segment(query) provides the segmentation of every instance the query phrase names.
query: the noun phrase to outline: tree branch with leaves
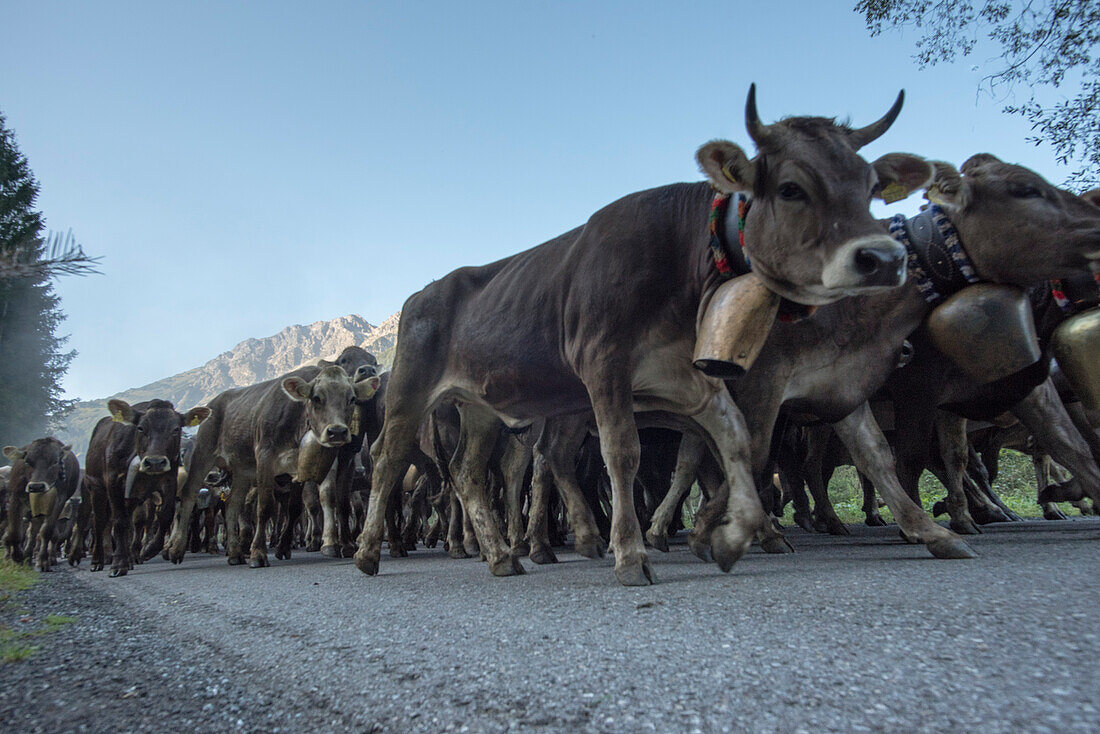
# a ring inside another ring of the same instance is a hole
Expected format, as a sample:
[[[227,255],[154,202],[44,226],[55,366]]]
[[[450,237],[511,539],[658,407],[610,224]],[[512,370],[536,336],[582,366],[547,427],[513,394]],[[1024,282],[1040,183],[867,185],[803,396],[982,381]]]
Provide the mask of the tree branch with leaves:
[[[918,30],[915,58],[920,68],[971,56],[983,36],[998,48],[1000,55],[983,63],[988,68],[981,87],[991,95],[1005,99],[1022,89],[1028,95],[1025,101],[1005,103],[1002,111],[1027,118],[1033,131],[1026,142],[1050,145],[1061,164],[1074,166],[1065,185],[1082,190],[1100,185],[1100,0],[969,1],[965,0],[859,0],[854,9],[863,16],[873,37],[890,28]]]

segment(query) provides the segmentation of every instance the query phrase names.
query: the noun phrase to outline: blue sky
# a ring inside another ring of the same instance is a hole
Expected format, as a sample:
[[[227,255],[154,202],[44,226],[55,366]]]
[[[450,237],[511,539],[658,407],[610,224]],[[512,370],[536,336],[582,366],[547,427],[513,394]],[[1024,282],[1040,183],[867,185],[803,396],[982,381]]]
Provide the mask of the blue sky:
[[[748,83],[755,81],[764,121],[792,114],[836,115],[862,125],[882,115],[904,86],[908,102],[889,134],[863,150],[868,159],[900,149],[961,164],[971,153],[987,152],[1030,166],[1057,183],[1067,174],[1047,149],[1028,146],[1026,121],[1001,114],[1001,102],[976,94],[985,52],[957,64],[919,71],[911,58],[914,36],[891,33],[872,40],[848,2],[658,3],[626,2],[0,3],[8,32],[0,49],[0,107],[42,186],[39,205],[51,230],[71,230],[89,253],[103,256],[103,275],[58,282],[72,347],[79,351],[64,385],[70,397],[97,398],[197,366],[245,338],[271,335],[286,326],[357,313],[376,323],[398,310],[408,295],[458,266],[484,263],[523,250],[578,225],[601,206],[632,191],[700,177],[692,155],[708,139],[725,136],[752,150],[742,120]]]

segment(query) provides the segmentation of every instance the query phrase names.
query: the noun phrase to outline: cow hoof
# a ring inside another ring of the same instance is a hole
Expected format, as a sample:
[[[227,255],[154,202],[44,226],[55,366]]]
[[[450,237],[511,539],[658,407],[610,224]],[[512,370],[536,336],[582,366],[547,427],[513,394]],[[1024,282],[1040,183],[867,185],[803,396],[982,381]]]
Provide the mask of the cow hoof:
[[[900,538],[905,542],[909,544],[921,544],[919,538],[912,537],[906,534],[904,530],[899,527],[898,533]]]
[[[978,554],[971,549],[961,538],[955,537],[948,538],[939,538],[928,542],[926,546],[929,551],[934,557],[944,559],[966,559],[977,558]]]
[[[228,556],[227,561],[229,565],[244,565],[244,560],[243,556]]]
[[[357,568],[364,573],[371,576],[377,575],[379,571],[379,559],[377,555],[369,554],[365,551],[359,550],[354,555],[354,561]]]
[[[746,539],[728,538],[725,533],[717,532],[712,538],[711,553],[715,562],[723,572],[729,572],[733,566],[742,556],[747,549],[751,537]]]
[[[557,563],[558,559],[552,549],[548,546],[539,546],[531,550],[529,557],[532,562],[541,565]]]
[[[949,523],[951,530],[960,535],[974,535],[981,534],[980,528],[969,518],[966,517],[956,518],[951,519]]]
[[[1068,519],[1066,515],[1055,505],[1053,503],[1049,503],[1043,506],[1043,516],[1045,520],[1054,521]]]
[[[652,529],[645,532],[645,539],[648,544],[661,552],[668,553],[669,551],[668,539],[666,535],[656,532]]]
[[[453,559],[462,559],[471,557],[462,545],[455,544],[450,547],[447,554]]]
[[[520,563],[519,559],[510,555],[508,555],[494,563],[490,563],[490,570],[493,575],[499,577],[518,575],[524,575],[525,571]]]
[[[710,545],[692,532],[688,538],[688,544],[689,548],[694,555],[705,563],[709,563],[712,561]]]
[[[821,531],[836,536],[849,536],[851,533],[843,522],[836,517],[828,517],[820,523]]]
[[[520,540],[513,544],[510,549],[510,555],[518,558],[527,557],[530,553],[530,544],[525,540]]]
[[[658,583],[656,577],[647,558],[643,557],[631,563],[616,564],[614,571],[617,579],[622,586],[645,586]]]
[[[51,570],[50,565],[51,565],[48,561],[44,563],[39,562],[35,564],[35,570],[39,572],[48,572]]]
[[[808,532],[816,532],[810,515],[806,513],[795,512],[793,517],[794,521],[799,527]]]
[[[104,566],[103,562],[95,562],[93,561],[90,565],[90,572],[97,572],[103,570]]]
[[[281,560],[291,560],[291,550],[277,550],[275,555],[276,559]]]
[[[389,555],[394,558],[403,558],[409,555],[403,544],[399,543],[391,543],[389,546]]]
[[[472,541],[463,541],[463,547],[468,557],[473,558],[480,558],[482,554],[480,546],[476,540]]]
[[[127,575],[129,569],[125,568],[113,567],[109,573],[109,577],[113,578]]]
[[[581,540],[575,544],[575,552],[587,558],[594,559],[603,558],[606,552],[606,548],[601,538],[597,537],[589,539]]]
[[[312,541],[306,546],[305,551],[308,552],[316,552],[321,551],[322,545],[320,541]]]
[[[342,557],[341,548],[335,545],[324,545],[320,549],[322,556],[333,558],[338,558]]]
[[[67,559],[69,565],[73,567],[79,566],[81,559],[78,557],[70,557]]]
[[[765,552],[771,554],[786,554],[794,552],[794,548],[786,538],[781,535],[770,535],[762,539],[760,543],[761,549]]]
[[[885,527],[887,524],[880,514],[876,512],[874,513],[866,514],[864,524],[869,527]]]

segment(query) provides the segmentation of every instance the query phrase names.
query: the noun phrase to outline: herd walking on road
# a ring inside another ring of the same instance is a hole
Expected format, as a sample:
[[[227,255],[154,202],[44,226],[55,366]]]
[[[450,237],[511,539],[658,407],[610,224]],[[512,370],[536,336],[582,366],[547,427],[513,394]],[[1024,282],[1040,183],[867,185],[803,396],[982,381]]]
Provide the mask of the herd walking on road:
[[[947,560],[975,557],[964,538],[987,523],[1019,520],[991,488],[1001,447],[1031,453],[1038,472],[1037,500],[1048,518],[1062,517],[1062,502],[1091,514],[1100,503],[1100,190],[1078,195],[1059,189],[1032,171],[979,152],[960,165],[894,152],[868,163],[858,151],[886,133],[902,110],[903,93],[879,121],[857,129],[823,117],[791,117],[765,125],[750,86],[744,119],[756,155],[724,139],[705,143],[695,156],[707,180],[632,193],[604,207],[571,232],[492,264],[457,269],[411,296],[402,308],[393,369],[382,373],[374,356],[355,345],[269,381],[229,390],[183,413],[167,400],[109,401],[80,464],[70,447],[50,437],[2,450],[12,465],[2,470],[6,553],[45,572],[61,558],[118,576],[159,555],[178,565],[189,552],[225,553],[229,564],[263,568],[299,549],[353,560],[365,575],[379,574],[383,539],[393,557],[442,542],[452,558],[481,557],[495,576],[523,574],[523,561],[550,563],[567,539],[583,557],[614,555],[614,576],[625,586],[658,582],[651,550],[667,551],[669,538],[689,525],[688,542],[694,554],[728,572],[753,541],[770,553],[790,550],[776,519],[793,502],[795,522],[810,530],[845,533],[825,488],[838,465],[854,464],[862,481],[866,523],[881,526],[884,501],[904,538]],[[917,480],[927,468],[943,482],[948,528],[922,510]],[[876,221],[868,205],[874,198],[892,202],[922,191],[928,203],[918,215]],[[702,499],[685,520],[684,507],[695,485]]]

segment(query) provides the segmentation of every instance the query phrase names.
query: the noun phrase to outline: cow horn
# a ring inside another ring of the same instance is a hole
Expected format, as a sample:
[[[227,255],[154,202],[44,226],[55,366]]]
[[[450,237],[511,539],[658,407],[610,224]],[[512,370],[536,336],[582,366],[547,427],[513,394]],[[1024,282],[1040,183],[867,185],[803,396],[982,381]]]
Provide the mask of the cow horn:
[[[761,122],[756,105],[755,92],[755,83],[752,83],[748,93],[745,110],[746,120],[746,126],[751,139],[752,139],[758,148],[765,144],[769,137],[768,127]]]
[[[865,127],[849,132],[848,137],[853,147],[857,150],[875,140],[887,131],[896,119],[901,110],[904,100],[904,90],[901,90],[895,102],[886,115],[877,121]]]

